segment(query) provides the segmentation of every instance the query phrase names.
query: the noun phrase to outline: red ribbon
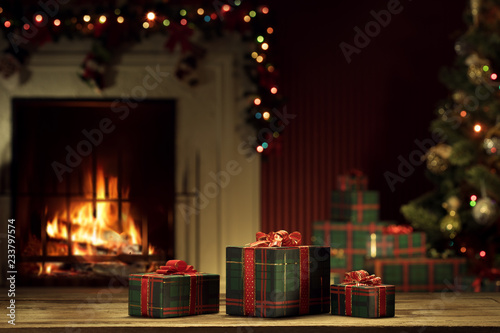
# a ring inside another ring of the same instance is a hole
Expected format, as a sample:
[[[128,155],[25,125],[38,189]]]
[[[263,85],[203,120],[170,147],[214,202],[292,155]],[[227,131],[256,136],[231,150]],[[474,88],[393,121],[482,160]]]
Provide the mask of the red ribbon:
[[[301,245],[301,233],[296,231],[289,234],[286,230],[281,230],[276,232],[271,232],[268,234],[261,232],[256,232],[256,242],[251,243],[247,246],[254,247],[292,247]]]
[[[380,277],[375,276],[375,274],[370,275],[367,271],[363,270],[357,270],[359,271],[346,272],[343,284],[369,285],[369,286],[382,284],[382,281]]]
[[[413,228],[411,226],[405,225],[390,225],[383,228],[383,234],[394,235],[410,234],[413,232]]]
[[[186,261],[178,260],[168,260],[165,266],[161,266],[156,272],[156,274],[146,274],[142,276],[141,283],[141,313],[143,317],[149,317],[149,296],[154,293],[150,288],[149,278],[159,277],[158,274],[165,275],[190,275],[190,299],[189,306],[191,315],[195,314],[196,310],[197,289],[196,282],[196,278],[197,272],[192,265],[187,265]]]

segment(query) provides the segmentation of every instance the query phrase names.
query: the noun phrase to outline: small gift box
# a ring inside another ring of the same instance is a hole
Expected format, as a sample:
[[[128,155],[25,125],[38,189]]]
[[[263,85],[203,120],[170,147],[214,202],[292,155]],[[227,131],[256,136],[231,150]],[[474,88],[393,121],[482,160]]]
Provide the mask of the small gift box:
[[[280,317],[322,313],[328,312],[330,303],[329,287],[330,283],[330,247],[310,246],[301,246],[301,234],[297,232],[289,233],[283,230],[268,234],[257,232],[257,241],[244,247],[226,247],[226,312],[231,315],[265,317]]]
[[[356,224],[367,224],[372,222],[379,221],[379,192],[375,191],[332,191],[331,204],[331,219],[337,221],[349,221]]]
[[[373,318],[386,317],[393,317],[395,314],[395,285],[385,285],[381,283],[381,278],[374,275],[369,275],[369,273],[363,270],[350,272],[345,274],[344,282],[340,284],[335,284],[331,286],[331,313],[334,315],[343,315],[357,317]]]
[[[181,260],[170,260],[155,273],[133,274],[129,275],[129,315],[134,316],[163,318],[202,314],[219,312],[219,298],[220,276],[216,274],[199,273],[190,265]]]
[[[363,191],[368,189],[368,177],[359,170],[351,170],[348,174],[344,174],[337,176],[337,189],[341,191]]]

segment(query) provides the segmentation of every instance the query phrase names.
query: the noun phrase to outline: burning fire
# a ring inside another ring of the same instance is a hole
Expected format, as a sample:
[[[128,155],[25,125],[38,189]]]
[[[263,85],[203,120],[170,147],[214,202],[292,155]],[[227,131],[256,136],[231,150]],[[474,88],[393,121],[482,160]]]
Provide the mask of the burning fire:
[[[97,201],[94,212],[93,205],[90,198],[72,203],[69,211],[56,212],[53,218],[47,222],[46,234],[53,240],[62,240],[67,242],[71,234],[72,250],[73,255],[103,255],[124,253],[129,254],[141,254],[141,235],[130,213],[130,204],[126,202],[122,203],[122,220],[120,220],[118,209],[118,177],[110,176],[106,178],[102,168],[97,169],[96,190]],[[128,198],[128,190],[123,193],[123,198]],[[150,246],[149,253],[154,252],[154,248]]]

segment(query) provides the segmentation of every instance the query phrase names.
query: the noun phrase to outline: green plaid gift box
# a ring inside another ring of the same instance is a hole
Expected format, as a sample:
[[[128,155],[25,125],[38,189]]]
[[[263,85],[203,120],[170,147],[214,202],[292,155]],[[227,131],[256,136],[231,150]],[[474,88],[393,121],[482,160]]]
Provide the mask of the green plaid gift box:
[[[332,220],[343,221],[341,220],[348,221],[359,224],[365,224],[379,220],[379,193],[376,191],[340,191],[336,190],[332,191],[331,210],[331,216]]]
[[[377,235],[375,232],[366,237],[366,246],[367,256],[371,258],[380,257],[394,257],[394,235]]]
[[[330,252],[328,247],[306,246],[299,246],[295,247],[226,247],[226,313],[232,315],[262,317],[280,317],[324,313],[329,312],[330,302],[329,288],[330,284]]]
[[[409,234],[404,234],[394,235],[394,257],[398,258],[421,257],[425,257],[426,251],[426,234],[423,232],[413,232]]]
[[[331,286],[331,313],[334,315],[344,315],[348,316],[369,318],[394,317],[395,313],[395,285],[378,285],[374,286],[358,285],[335,284]]]
[[[153,273],[146,273],[142,274],[131,274],[129,277],[129,315],[136,316],[163,318],[186,316],[196,314],[219,313],[219,294],[220,276],[215,274],[197,273],[193,276],[187,275],[168,275]]]
[[[466,258],[460,258],[437,259],[427,258],[387,258],[381,259],[377,258],[370,261],[374,267],[375,275],[379,276],[383,279],[385,283],[395,285],[397,290],[405,292],[414,291],[425,291],[430,292],[446,290],[454,290],[454,285],[455,277],[464,275],[466,268]],[[368,267],[370,263],[367,263]]]
[[[341,191],[363,191],[368,189],[368,177],[361,173],[351,173],[349,174],[345,174],[337,176],[337,189]]]
[[[371,222],[370,224],[362,225],[349,222],[342,222],[326,220],[327,221],[317,221],[313,222],[313,228],[312,245],[331,246],[331,272],[343,275],[347,271],[363,269],[365,259],[367,255],[366,240],[371,234],[376,234],[379,238],[382,234],[385,224]]]

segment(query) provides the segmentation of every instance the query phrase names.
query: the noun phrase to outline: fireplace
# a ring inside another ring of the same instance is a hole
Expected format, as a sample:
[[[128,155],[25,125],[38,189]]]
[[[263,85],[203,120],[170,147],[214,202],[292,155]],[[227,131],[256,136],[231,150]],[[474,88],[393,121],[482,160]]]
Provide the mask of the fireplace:
[[[135,271],[144,271],[174,256],[175,154],[175,100],[148,100],[136,103],[125,100],[12,99],[13,120],[12,207],[18,222],[17,230],[22,276],[28,282],[83,284],[102,280],[111,275],[126,275]]]

